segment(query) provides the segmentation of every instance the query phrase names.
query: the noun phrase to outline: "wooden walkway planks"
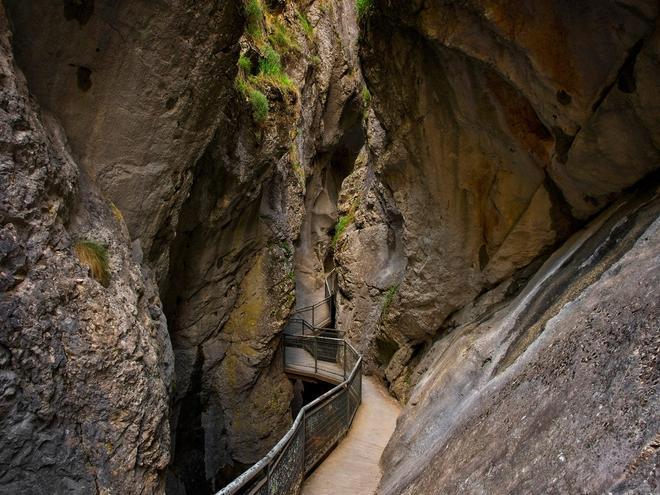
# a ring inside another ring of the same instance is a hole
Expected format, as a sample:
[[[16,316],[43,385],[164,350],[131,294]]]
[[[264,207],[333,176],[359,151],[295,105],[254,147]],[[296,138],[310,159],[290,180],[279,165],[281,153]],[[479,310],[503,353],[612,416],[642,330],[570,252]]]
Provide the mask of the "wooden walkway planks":
[[[314,378],[321,378],[336,384],[340,383],[344,381],[344,372],[342,368],[335,363],[318,360],[315,372],[315,366],[314,357],[304,349],[299,348],[285,347],[285,372],[291,374],[306,376]]]
[[[369,495],[374,494],[381,476],[379,461],[385,447],[394,430],[401,406],[378,384],[370,377],[363,377],[362,403],[357,412],[352,426],[348,434],[325,460],[317,467],[303,484],[302,495]]]

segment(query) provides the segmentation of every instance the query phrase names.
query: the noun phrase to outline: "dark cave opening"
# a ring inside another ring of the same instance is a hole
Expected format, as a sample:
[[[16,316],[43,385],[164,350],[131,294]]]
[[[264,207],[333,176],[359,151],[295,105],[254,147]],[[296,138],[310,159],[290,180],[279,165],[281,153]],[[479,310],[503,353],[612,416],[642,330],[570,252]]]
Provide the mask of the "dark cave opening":
[[[291,405],[292,417],[295,418],[303,407],[309,404],[319,397],[333,388],[333,385],[328,383],[312,380],[305,380],[298,378],[294,380],[292,379],[294,386],[294,396]]]
[[[199,350],[191,378],[191,388],[181,402],[184,406],[179,408],[177,423],[176,434],[173,438],[173,454],[170,469],[173,476],[168,476],[168,482],[167,493],[174,493],[180,492],[179,488],[172,485],[181,484],[185,487],[185,493],[203,495],[212,493],[212,488],[206,478],[204,452],[205,435],[201,420],[203,410],[202,387],[201,383],[203,364],[203,353]]]

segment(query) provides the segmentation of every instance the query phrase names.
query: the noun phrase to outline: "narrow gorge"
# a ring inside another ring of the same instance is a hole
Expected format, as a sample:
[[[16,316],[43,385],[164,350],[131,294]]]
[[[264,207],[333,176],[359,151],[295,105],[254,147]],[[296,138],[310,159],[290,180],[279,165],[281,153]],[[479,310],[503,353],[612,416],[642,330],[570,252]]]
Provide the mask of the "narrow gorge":
[[[660,165],[660,4],[655,0],[147,0],[1,0],[0,17],[0,494],[110,494],[227,495],[237,493],[326,495],[511,494],[660,494]],[[323,423],[311,418],[322,409]]]

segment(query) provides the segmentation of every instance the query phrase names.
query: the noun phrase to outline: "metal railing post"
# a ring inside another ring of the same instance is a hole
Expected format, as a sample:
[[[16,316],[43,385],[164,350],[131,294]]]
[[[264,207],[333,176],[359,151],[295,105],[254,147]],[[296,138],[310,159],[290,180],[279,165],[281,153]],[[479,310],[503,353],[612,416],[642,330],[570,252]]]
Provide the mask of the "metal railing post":
[[[350,426],[351,416],[350,392],[350,388],[351,384],[347,383],[345,391],[346,395],[346,404],[347,404],[346,408],[345,429],[347,434]]]
[[[312,312],[311,323],[314,328],[315,325],[315,309],[313,305],[311,308]]]
[[[306,454],[306,444],[307,436],[306,419],[306,415],[307,415],[305,410],[303,410],[302,425],[301,427],[303,428],[302,441],[303,445],[302,448],[303,456],[302,475],[303,481],[305,476]]]
[[[343,344],[344,355],[343,358],[343,375],[345,381],[347,377],[347,367],[346,369],[347,363],[347,351],[346,342],[344,339]]]
[[[318,371],[318,341],[316,337],[314,337],[314,350],[315,370],[315,375]]]

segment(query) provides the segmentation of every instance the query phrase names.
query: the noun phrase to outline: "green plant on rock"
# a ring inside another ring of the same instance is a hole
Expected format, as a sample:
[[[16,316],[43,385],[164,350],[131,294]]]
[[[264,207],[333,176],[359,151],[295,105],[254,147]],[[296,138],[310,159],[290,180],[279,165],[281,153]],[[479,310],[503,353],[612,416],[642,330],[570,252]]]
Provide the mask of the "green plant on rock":
[[[239,57],[238,64],[239,69],[241,70],[243,74],[247,76],[251,73],[252,67],[252,63],[249,57],[248,58],[245,54],[241,54]]]
[[[365,85],[362,90],[361,93],[361,97],[364,108],[368,108],[370,105],[372,96],[367,86]]]
[[[308,39],[312,39],[314,34],[314,29],[305,14],[297,10],[297,17],[300,25],[303,31]]]
[[[263,38],[264,29],[263,25],[264,9],[261,0],[246,0],[244,7],[246,22],[246,30],[249,35],[256,40]]]
[[[331,244],[334,248],[340,239],[346,229],[354,220],[354,216],[353,212],[339,217],[337,224],[336,224],[334,233]]]
[[[359,19],[363,19],[367,17],[372,13],[373,9],[374,0],[356,0],[356,8],[357,14]]]
[[[246,20],[246,33],[251,37],[250,44],[252,49],[259,52],[259,58],[255,67],[254,58],[249,57],[244,53],[240,55],[238,62],[239,69],[235,82],[236,89],[243,95],[251,107],[254,120],[259,123],[263,122],[268,118],[270,107],[267,95],[272,93],[271,89],[276,88],[284,95],[297,94],[298,90],[295,84],[284,71],[282,65],[282,55],[299,48],[292,34],[283,20],[265,11],[262,0],[244,0],[244,5]]]
[[[305,182],[305,172],[304,168],[300,162],[292,162],[292,166],[294,173],[298,179],[299,182],[301,186],[304,186]]]
[[[260,73],[266,75],[276,75],[282,73],[281,57],[279,53],[271,46],[267,46],[264,50],[263,55],[259,62]]]
[[[249,82],[256,87],[260,88],[275,87],[281,90],[282,92],[295,93],[297,89],[294,83],[283,70],[280,54],[270,45],[266,45],[263,49],[259,64],[259,71],[257,75],[249,77]]]
[[[270,42],[281,52],[285,54],[290,52],[299,50],[300,48],[298,44],[295,40],[293,34],[287,26],[279,18],[275,18],[272,22],[272,31],[269,37]]]
[[[244,74],[239,74],[235,80],[235,87],[246,99],[249,103],[251,107],[254,120],[258,123],[262,123],[267,119],[269,112],[269,103],[265,94],[258,89],[251,83],[250,79],[246,78]]]
[[[99,282],[102,286],[107,287],[110,281],[109,262],[109,258],[107,248],[98,242],[91,240],[78,240],[74,246],[74,250],[81,264],[88,268],[93,278]]]
[[[386,315],[389,309],[398,290],[398,284],[392,286],[385,292],[385,296],[383,300],[382,309],[382,315]]]
[[[124,219],[123,215],[121,211],[112,201],[110,204],[112,213],[115,219],[119,224],[123,223]]]
[[[293,254],[293,251],[288,242],[284,241],[281,241],[279,245],[281,249],[284,253],[287,259],[288,258],[292,258]]]
[[[265,121],[268,116],[269,110],[269,105],[268,100],[264,93],[250,86],[247,90],[247,97],[249,101],[252,108],[253,116],[255,121],[260,122]]]

